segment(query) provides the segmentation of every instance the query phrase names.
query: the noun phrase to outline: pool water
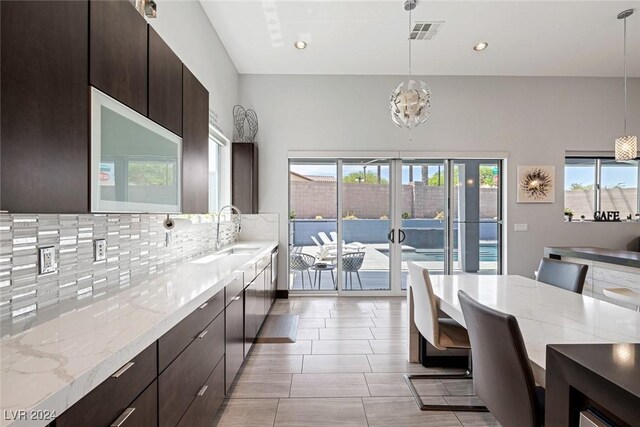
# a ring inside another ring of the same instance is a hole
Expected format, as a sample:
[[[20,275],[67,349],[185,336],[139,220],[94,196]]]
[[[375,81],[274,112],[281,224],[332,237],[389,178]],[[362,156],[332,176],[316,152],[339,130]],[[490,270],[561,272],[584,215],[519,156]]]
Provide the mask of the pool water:
[[[444,249],[411,249],[411,250],[402,250],[402,261],[444,261]],[[497,262],[498,256],[498,251],[497,244],[482,243],[479,248],[480,262]],[[388,257],[389,255],[389,249],[376,249],[381,253]],[[458,250],[454,248],[454,261],[458,261]]]

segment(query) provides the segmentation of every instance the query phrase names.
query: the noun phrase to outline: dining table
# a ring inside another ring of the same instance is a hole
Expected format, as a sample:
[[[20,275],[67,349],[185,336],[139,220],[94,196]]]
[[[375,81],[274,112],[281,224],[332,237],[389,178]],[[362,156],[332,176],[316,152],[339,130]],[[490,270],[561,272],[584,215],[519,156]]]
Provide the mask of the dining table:
[[[518,275],[482,275],[462,274],[458,275],[431,275],[433,291],[441,310],[461,325],[466,327],[457,293],[462,290],[482,304],[502,312],[515,316],[520,327],[536,382],[541,385],[545,386],[546,356],[546,346],[553,344],[640,343],[640,313],[611,303],[573,292]],[[409,342],[409,362],[418,362],[419,333],[413,321],[413,309],[412,295],[408,292]]]

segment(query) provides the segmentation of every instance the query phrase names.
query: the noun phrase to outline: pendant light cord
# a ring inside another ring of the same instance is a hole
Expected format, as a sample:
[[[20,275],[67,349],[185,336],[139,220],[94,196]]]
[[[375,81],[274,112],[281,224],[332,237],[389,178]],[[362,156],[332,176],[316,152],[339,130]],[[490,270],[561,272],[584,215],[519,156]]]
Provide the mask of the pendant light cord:
[[[409,80],[411,80],[412,76],[412,70],[411,66],[412,62],[411,38],[412,28],[412,9],[410,6],[409,13],[409,27],[410,31],[408,40],[409,46],[408,68],[409,74]],[[626,18],[625,21],[626,23]]]
[[[624,136],[627,137],[627,16],[624,19],[624,42],[623,46],[624,56]]]
[[[407,89],[409,89],[411,85],[412,74],[412,70],[411,66],[412,62],[411,38],[412,28],[412,8],[410,5],[409,12],[409,31],[410,29],[408,40],[409,47],[408,64],[408,69],[409,79],[407,83]],[[412,128],[411,123],[408,128],[409,138],[409,143],[413,142],[412,141]]]

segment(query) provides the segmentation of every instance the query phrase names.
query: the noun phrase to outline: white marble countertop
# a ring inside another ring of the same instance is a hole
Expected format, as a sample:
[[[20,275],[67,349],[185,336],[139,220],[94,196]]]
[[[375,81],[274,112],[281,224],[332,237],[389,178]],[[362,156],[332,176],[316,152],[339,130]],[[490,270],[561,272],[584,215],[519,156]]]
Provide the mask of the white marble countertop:
[[[473,275],[431,275],[434,293],[440,301],[440,308],[460,324],[465,325],[457,295],[459,290],[463,290],[481,303],[497,310],[514,315],[518,319],[529,357],[534,367],[544,371],[546,366],[546,344],[630,343],[640,343],[640,313],[603,301],[575,293],[520,276],[511,275],[495,276]]]
[[[14,420],[18,411],[27,411],[26,418],[32,410],[52,411],[59,415],[109,377],[115,371],[151,344],[233,280],[233,272],[256,262],[278,245],[277,241],[241,241],[221,249],[225,250],[233,247],[258,248],[250,254],[227,256],[202,263],[202,257],[183,262],[167,273],[146,279],[114,294],[108,294],[87,304],[58,308],[54,315],[44,313],[45,320],[4,330],[0,343],[0,407],[2,411],[0,426],[44,426],[51,420]]]

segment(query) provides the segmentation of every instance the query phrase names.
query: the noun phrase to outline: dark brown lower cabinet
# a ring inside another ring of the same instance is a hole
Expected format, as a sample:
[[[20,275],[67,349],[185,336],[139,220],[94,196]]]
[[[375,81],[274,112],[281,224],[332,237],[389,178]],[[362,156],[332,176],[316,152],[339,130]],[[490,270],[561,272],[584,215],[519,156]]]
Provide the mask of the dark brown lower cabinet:
[[[212,425],[216,413],[251,348],[273,302],[274,290],[271,281],[270,265],[262,262],[258,268],[254,265],[249,269],[238,273],[225,289],[219,292],[146,349],[115,372],[106,380],[55,420],[55,427],[100,426],[173,427],[195,427]],[[253,279],[244,290],[243,274]],[[226,292],[231,292],[232,297],[225,299]],[[259,273],[253,278],[256,269]]]
[[[244,316],[244,356],[247,356],[256,337],[257,333],[256,325],[257,321],[257,315],[258,297],[256,279],[244,290],[245,311]]]
[[[188,409],[178,424],[178,427],[207,427],[212,425],[215,415],[225,396],[225,361],[223,357],[218,364],[205,383],[199,390]]]
[[[225,313],[226,319],[225,323],[226,333],[225,341],[226,383],[226,390],[228,391],[232,383],[244,360],[244,296],[242,292],[226,308]]]
[[[224,315],[220,315],[211,322],[198,336],[158,377],[159,385],[159,425],[163,427],[174,427],[184,414],[205,383],[207,379],[224,355]]]
[[[207,325],[223,311],[225,303],[224,290],[221,290],[206,302],[166,333],[158,340],[158,358],[159,372],[161,372],[198,336]]]
[[[157,398],[157,379],[130,405],[110,424],[110,426],[127,427],[155,427],[158,425]]]
[[[155,342],[115,372],[105,381],[59,416],[56,420],[56,427],[98,426],[109,426],[137,397],[155,378],[157,374],[157,347]]]

